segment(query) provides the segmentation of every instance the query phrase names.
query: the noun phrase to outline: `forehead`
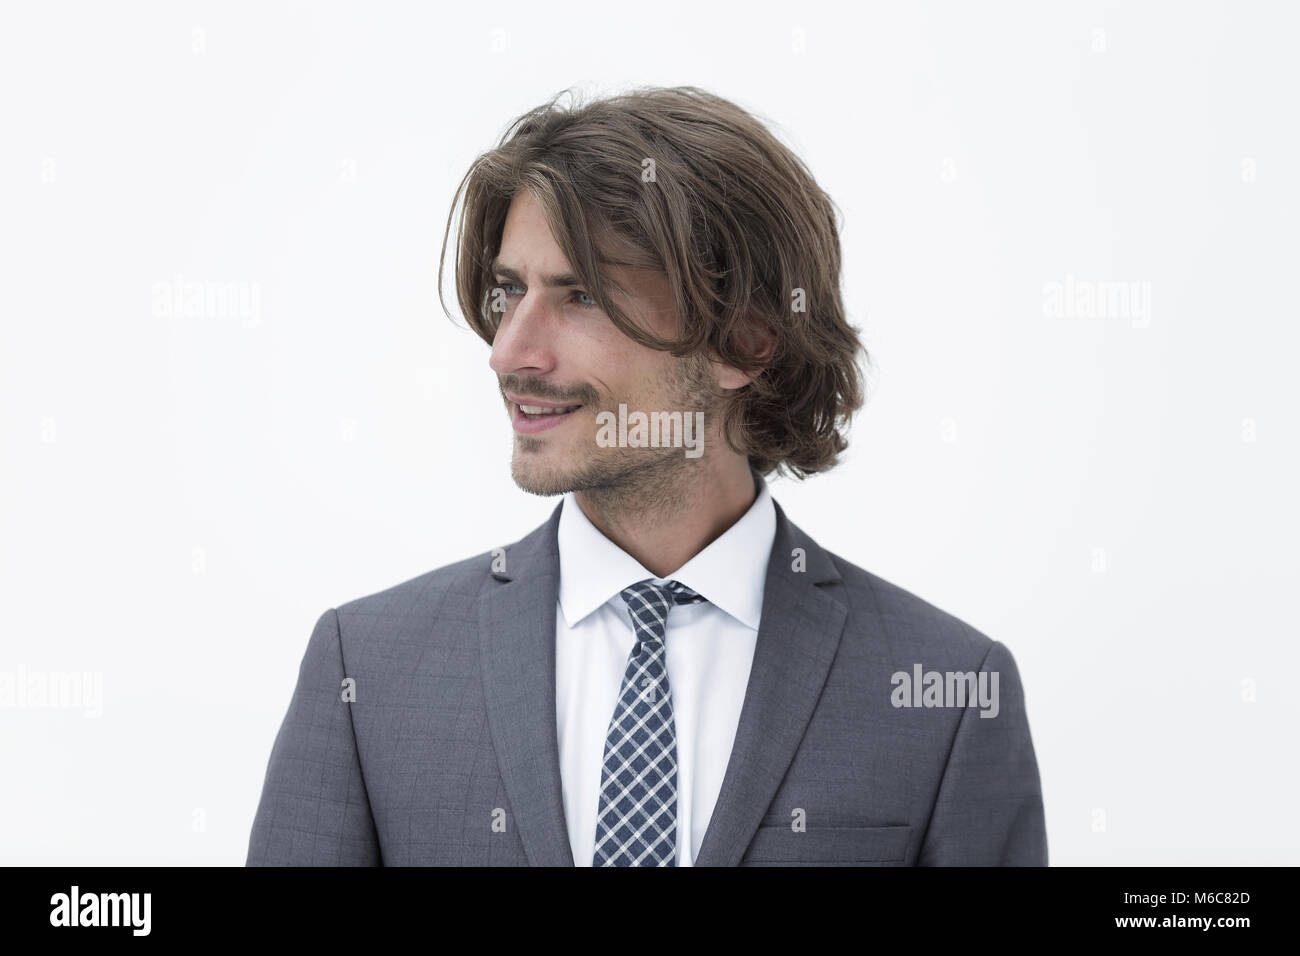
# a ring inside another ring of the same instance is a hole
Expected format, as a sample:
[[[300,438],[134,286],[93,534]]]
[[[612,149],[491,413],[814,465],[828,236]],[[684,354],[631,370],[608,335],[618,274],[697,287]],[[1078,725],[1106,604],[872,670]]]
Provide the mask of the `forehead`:
[[[521,270],[542,269],[549,271],[567,270],[568,263],[547,222],[541,206],[528,190],[519,190],[511,200],[504,225],[500,253],[510,266]]]
[[[528,190],[520,189],[511,200],[504,226],[498,259],[501,265],[512,269],[523,275],[555,275],[572,273],[571,266],[555,238],[546,219],[542,206]],[[672,304],[668,277],[659,270],[632,266],[606,266],[602,273],[614,284],[610,292],[624,300],[631,299],[660,308]]]

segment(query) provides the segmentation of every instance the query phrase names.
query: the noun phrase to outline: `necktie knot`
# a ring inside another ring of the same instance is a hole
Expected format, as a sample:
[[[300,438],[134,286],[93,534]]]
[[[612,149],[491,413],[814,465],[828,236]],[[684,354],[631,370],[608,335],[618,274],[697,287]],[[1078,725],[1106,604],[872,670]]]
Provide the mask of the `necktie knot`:
[[[628,608],[635,634],[639,640],[644,636],[663,640],[668,611],[673,604],[691,604],[703,602],[705,598],[685,585],[675,580],[670,580],[660,585],[648,579],[625,588],[621,594]]]

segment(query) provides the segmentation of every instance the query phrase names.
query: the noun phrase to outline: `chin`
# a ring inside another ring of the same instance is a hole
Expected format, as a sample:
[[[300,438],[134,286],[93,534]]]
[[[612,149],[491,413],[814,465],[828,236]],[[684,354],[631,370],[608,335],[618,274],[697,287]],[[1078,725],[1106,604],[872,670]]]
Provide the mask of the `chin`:
[[[652,457],[641,454],[633,456],[621,455],[581,458],[581,449],[564,461],[559,449],[544,449],[526,445],[516,446],[512,462],[512,478],[523,491],[540,496],[554,496],[574,492],[608,491],[639,488],[648,478],[682,470],[679,449],[664,449],[662,454]]]
[[[580,481],[577,468],[549,462],[545,453],[516,449],[512,464],[512,478],[519,488],[531,494],[547,497],[561,495],[576,489]]]

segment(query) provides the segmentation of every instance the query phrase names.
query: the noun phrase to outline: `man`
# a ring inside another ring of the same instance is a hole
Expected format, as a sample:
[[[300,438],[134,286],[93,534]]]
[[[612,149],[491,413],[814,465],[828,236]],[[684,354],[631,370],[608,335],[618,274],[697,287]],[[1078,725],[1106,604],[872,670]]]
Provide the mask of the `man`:
[[[727,865],[1047,864],[1039,777],[1016,666],[1009,650],[953,617],[818,546],[772,499],[763,476],[783,470],[798,478],[830,468],[846,446],[845,428],[862,401],[861,346],[839,296],[840,250],[833,206],[801,162],[745,110],[695,88],[648,89],[563,109],[553,101],[521,117],[463,179],[452,209],[465,197],[456,242],[457,296],[468,322],[485,341],[514,432],[512,478],[528,493],[565,496],[545,524],[518,541],[328,611],[318,621],[272,753],[249,845],[248,864]]]

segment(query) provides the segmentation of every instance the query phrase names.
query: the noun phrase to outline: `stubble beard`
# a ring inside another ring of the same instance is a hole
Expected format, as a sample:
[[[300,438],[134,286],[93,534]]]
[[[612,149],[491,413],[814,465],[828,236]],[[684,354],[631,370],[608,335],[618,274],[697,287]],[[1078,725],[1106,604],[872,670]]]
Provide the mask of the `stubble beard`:
[[[594,431],[585,439],[573,442],[572,449],[560,462],[543,461],[548,440],[532,436],[516,435],[511,469],[514,482],[525,492],[547,497],[580,491],[604,512],[612,514],[630,509],[636,512],[664,510],[681,501],[702,474],[705,457],[687,458],[682,447],[640,448],[598,447]],[[714,422],[722,397],[715,389],[707,361],[696,355],[678,364],[670,377],[668,393],[656,400],[666,410],[679,410],[686,414],[704,411],[706,427]],[[594,430],[596,419],[593,413],[588,426]],[[612,409],[606,409],[617,415],[617,400]],[[707,437],[714,440],[711,428]]]

